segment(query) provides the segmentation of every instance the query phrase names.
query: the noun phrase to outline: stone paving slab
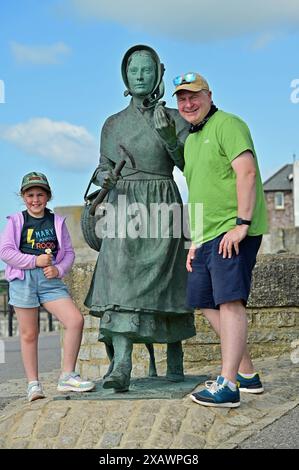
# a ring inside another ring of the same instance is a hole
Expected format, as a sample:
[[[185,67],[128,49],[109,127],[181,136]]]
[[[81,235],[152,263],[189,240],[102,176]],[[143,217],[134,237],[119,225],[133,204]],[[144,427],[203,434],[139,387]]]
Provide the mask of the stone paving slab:
[[[299,404],[298,386],[299,372],[299,364],[292,364],[289,356],[261,359],[255,361],[257,370],[261,373],[265,389],[264,393],[260,395],[241,394],[241,407],[235,409],[209,408],[198,405],[187,396],[181,399],[166,399],[108,400],[67,400],[56,401],[52,398],[57,395],[56,386],[59,372],[41,375],[48,398],[30,403],[26,403],[25,398],[17,399],[20,395],[25,394],[26,384],[24,380],[12,381],[0,385],[0,400],[11,396],[11,402],[0,413],[0,448],[5,449],[27,448],[32,449],[81,449],[85,448],[104,449],[194,449],[235,448],[249,437],[257,434],[268,425],[274,422],[294,408]],[[214,377],[220,373],[217,367],[209,366],[189,373],[210,375]],[[200,389],[202,385],[195,388]]]
[[[198,386],[210,378],[206,375],[185,375],[185,380],[182,382],[171,382],[164,377],[156,377],[136,378],[131,380],[130,387],[128,392],[116,392],[112,389],[104,389],[102,380],[96,382],[96,386],[95,391],[83,393],[68,393],[58,396],[54,396],[52,400],[133,400],[156,399],[169,399],[182,398],[189,394]]]

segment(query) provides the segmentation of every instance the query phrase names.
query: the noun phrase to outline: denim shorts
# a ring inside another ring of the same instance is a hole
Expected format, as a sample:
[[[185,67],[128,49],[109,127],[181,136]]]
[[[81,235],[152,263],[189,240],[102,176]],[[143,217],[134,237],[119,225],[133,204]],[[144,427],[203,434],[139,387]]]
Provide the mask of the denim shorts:
[[[205,243],[196,250],[194,258],[192,262],[192,272],[188,273],[187,296],[187,302],[190,307],[195,308],[200,308],[219,309],[220,304],[240,300],[246,305],[250,291],[252,272],[256,262],[256,258],[262,239],[262,235],[258,236],[248,236],[239,243],[239,255],[235,254],[234,250],[231,258],[223,258],[223,255],[218,253],[219,248],[219,244],[224,234],[221,235],[212,240]]]
[[[62,280],[57,278],[47,279],[44,274],[42,268],[37,268],[31,269],[24,270],[25,275],[24,280],[16,279],[9,282],[9,303],[15,307],[26,308],[32,308],[37,307],[44,303],[62,298],[69,298],[70,296],[67,287]]]

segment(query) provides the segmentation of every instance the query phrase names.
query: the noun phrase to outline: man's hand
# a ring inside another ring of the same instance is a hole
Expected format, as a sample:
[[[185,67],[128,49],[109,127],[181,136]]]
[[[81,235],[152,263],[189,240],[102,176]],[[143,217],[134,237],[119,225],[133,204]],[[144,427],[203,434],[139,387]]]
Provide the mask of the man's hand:
[[[53,255],[51,254],[41,254],[36,257],[36,267],[39,267],[44,268],[48,266],[51,266],[52,262]]]
[[[218,253],[223,254],[223,258],[231,258],[233,253],[233,247],[237,256],[239,253],[239,243],[246,237],[249,227],[246,225],[240,225],[230,230],[224,235],[219,244],[219,249]]]
[[[195,256],[196,247],[191,247],[189,250],[186,263],[186,267],[188,272],[192,272],[192,262]]]
[[[56,266],[52,265],[52,266],[45,267],[43,270],[44,274],[47,279],[57,278],[59,276],[59,272]]]
[[[154,122],[155,128],[159,134],[161,138],[166,144],[170,148],[175,148],[177,145],[176,128],[174,119],[167,113],[163,104],[162,103],[158,103],[155,108],[154,113]]]

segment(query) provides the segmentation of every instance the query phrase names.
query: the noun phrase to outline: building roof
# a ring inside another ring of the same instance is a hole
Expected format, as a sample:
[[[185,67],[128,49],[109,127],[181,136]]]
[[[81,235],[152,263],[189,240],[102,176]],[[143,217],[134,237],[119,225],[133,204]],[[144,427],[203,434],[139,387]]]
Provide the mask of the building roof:
[[[264,191],[293,191],[293,164],[286,164],[273,175],[265,181],[263,185]]]

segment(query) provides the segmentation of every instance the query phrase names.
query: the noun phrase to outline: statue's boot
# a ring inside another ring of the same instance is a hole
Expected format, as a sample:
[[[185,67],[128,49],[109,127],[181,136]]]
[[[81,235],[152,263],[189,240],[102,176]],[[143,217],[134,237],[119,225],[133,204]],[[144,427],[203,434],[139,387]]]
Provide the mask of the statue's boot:
[[[157,372],[156,366],[155,359],[154,347],[152,343],[146,343],[145,345],[149,353],[150,360],[149,363],[149,371],[148,375],[151,377],[155,377],[158,375]]]
[[[103,380],[103,388],[107,389],[112,388],[117,392],[124,392],[128,391],[130,382],[130,378],[132,366],[132,351],[133,345],[131,341],[126,337],[122,335],[114,335],[112,339],[113,346],[114,350],[114,366],[112,371],[109,376],[106,376]]]
[[[183,354],[182,345],[181,341],[173,343],[167,343],[167,369],[166,378],[170,381],[175,382],[179,382],[184,381],[183,358]]]
[[[111,374],[112,371],[114,366],[114,350],[113,345],[106,342],[105,341],[105,346],[107,355],[110,361],[110,363],[107,371],[103,378],[104,379]]]

